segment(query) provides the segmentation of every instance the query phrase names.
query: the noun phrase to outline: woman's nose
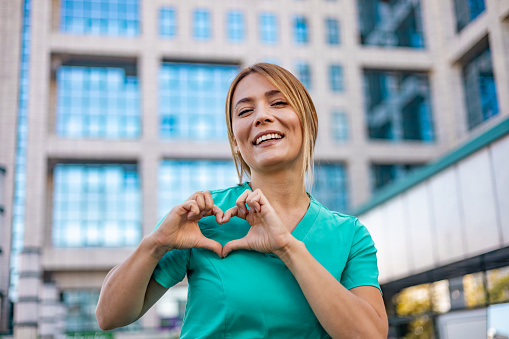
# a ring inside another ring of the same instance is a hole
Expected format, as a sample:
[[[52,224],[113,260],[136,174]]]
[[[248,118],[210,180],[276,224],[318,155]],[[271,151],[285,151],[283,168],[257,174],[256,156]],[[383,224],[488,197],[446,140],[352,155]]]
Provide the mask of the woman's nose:
[[[265,108],[261,108],[257,110],[257,114],[255,124],[257,126],[261,125],[263,123],[268,123],[273,121],[273,118],[269,111]]]

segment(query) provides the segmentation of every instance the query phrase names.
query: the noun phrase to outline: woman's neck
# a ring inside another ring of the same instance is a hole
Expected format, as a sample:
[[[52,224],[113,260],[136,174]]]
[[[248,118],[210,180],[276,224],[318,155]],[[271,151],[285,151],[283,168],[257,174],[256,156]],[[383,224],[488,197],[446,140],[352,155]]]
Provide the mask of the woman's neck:
[[[294,172],[290,173],[283,171],[281,172],[264,174],[256,173],[252,173],[250,185],[252,190],[260,189],[268,200],[274,209],[280,216],[284,215],[288,222],[287,227],[292,230],[305,214],[309,206],[310,199],[306,192],[303,175],[299,175]]]

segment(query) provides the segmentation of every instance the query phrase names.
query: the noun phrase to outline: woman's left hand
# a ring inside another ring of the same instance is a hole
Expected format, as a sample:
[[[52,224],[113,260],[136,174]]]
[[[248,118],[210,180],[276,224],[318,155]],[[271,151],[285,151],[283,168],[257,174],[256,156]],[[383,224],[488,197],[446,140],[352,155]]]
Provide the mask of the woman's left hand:
[[[231,251],[239,249],[254,250],[260,252],[277,254],[285,249],[288,244],[295,239],[284,225],[281,220],[260,189],[256,189],[255,191],[245,190],[239,197],[236,202],[236,206],[229,209],[224,213],[222,223],[226,223],[234,216],[247,220],[251,227],[246,236],[240,239],[233,240],[224,245],[221,256],[226,257]],[[249,207],[248,211],[246,204]]]

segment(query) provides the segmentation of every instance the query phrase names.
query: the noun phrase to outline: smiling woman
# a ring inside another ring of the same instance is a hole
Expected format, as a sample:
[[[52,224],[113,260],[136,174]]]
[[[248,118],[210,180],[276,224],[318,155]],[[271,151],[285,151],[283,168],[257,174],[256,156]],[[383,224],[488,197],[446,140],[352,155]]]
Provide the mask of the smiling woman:
[[[239,185],[221,190],[196,192],[186,201],[173,207],[152,233],[144,237],[135,252],[121,264],[112,269],[104,281],[96,313],[100,327],[106,330],[126,325],[140,318],[168,289],[188,276],[189,292],[181,338],[385,338],[387,334],[387,319],[379,288],[376,250],[368,231],[356,218],[326,209],[305,190],[305,174],[312,171],[312,157],[318,129],[317,115],[309,94],[301,83],[286,70],[276,65],[262,63],[243,69],[233,81],[226,100],[226,119],[230,143],[239,178]],[[242,182],[245,174],[249,182]]]

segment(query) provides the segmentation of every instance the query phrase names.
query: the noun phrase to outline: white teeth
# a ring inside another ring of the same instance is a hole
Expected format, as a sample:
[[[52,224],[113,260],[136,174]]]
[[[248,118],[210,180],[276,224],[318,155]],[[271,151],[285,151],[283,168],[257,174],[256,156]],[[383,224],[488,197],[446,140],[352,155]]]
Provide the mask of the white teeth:
[[[258,138],[255,143],[257,145],[266,140],[273,139],[281,139],[282,137],[281,135],[277,134],[267,134]]]

